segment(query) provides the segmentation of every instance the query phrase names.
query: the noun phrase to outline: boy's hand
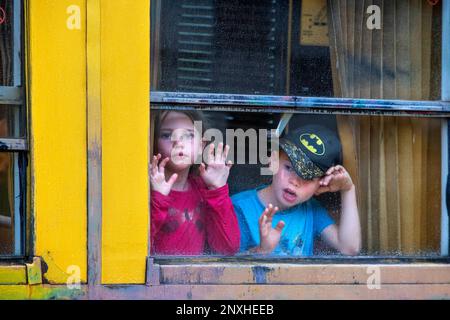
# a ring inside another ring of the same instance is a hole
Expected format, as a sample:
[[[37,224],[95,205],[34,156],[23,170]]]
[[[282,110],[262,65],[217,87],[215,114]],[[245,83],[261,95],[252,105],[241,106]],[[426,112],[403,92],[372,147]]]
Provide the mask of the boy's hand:
[[[267,254],[272,252],[278,244],[280,240],[281,234],[285,224],[283,221],[279,221],[275,228],[272,227],[272,223],[273,217],[276,213],[278,211],[278,207],[273,207],[272,204],[269,204],[268,208],[266,208],[259,219],[260,237],[260,246],[255,250],[259,253],[263,253]]]
[[[328,192],[348,191],[354,186],[351,178],[349,174],[343,166],[339,165],[329,168],[324,177],[320,179],[320,188],[316,191],[316,195]]]
[[[226,159],[230,148],[227,144],[223,149],[223,143],[219,143],[216,151],[214,154],[214,144],[211,143],[208,147],[207,156],[207,167],[203,162],[200,166],[200,175],[203,180],[209,189],[217,189],[225,185],[227,181],[229,174],[230,169],[232,165],[231,160],[226,163]]]
[[[167,157],[158,164],[162,156],[159,153],[157,156],[153,156],[153,159],[150,172],[150,178],[151,188],[155,191],[157,191],[166,196],[170,193],[172,187],[177,178],[177,174],[175,172],[168,181],[166,181],[165,174],[165,166],[170,159]]]

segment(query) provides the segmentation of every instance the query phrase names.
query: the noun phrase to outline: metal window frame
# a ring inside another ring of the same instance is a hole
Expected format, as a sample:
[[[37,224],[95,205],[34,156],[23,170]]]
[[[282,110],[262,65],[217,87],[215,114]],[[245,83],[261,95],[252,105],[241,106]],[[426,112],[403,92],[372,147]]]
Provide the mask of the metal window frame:
[[[22,0],[13,0],[13,86],[0,86],[0,105],[10,105],[14,110],[15,128],[14,137],[18,137],[20,128],[21,112],[20,107],[24,105],[25,101],[22,83],[22,70],[23,62],[21,49],[22,45],[23,23],[22,15],[23,11]],[[0,151],[29,151],[28,143],[26,138],[0,138]]]
[[[442,181],[441,194],[446,195],[447,177],[450,165],[448,161],[449,157],[448,144],[450,133],[447,129],[450,118],[450,82],[442,79],[442,101],[380,100],[368,99],[334,98],[290,96],[273,96],[230,94],[220,94],[198,93],[151,91],[150,96],[150,106],[152,110],[186,110],[225,111],[287,113],[316,113],[364,115],[420,117],[442,118],[441,135],[442,140],[441,147]],[[441,206],[441,256],[406,255],[402,256],[358,256],[354,257],[336,256],[296,257],[285,258],[277,257],[237,256],[232,258],[220,256],[200,257],[169,257],[149,254],[149,258],[156,263],[165,264],[206,262],[232,262],[236,260],[243,261],[248,260],[265,262],[288,263],[295,261],[303,263],[359,263],[363,262],[372,263],[416,263],[425,262],[450,263],[449,248],[450,239],[449,234],[447,206],[445,204],[446,200],[443,195]],[[446,54],[442,66],[442,73],[450,76],[450,54]],[[450,41],[446,49],[450,53]],[[450,11],[448,14],[450,23]]]
[[[180,109],[187,110],[198,109],[210,111],[272,112],[277,113],[322,113],[372,115],[381,115],[429,117],[442,117],[441,136],[441,194],[446,195],[450,166],[449,160],[450,116],[450,41],[444,41],[450,38],[450,0],[444,0],[442,11],[442,47],[441,86],[441,101],[422,101],[400,100],[336,98],[289,96],[248,95],[238,94],[221,94],[150,91],[150,108],[156,110],[171,110]],[[449,215],[446,197],[442,195],[441,210],[441,257],[436,259],[449,263],[450,232]],[[370,257],[377,261],[388,260],[394,257]],[[153,258],[165,260],[164,257],[149,256]],[[405,257],[403,261],[408,261],[415,258]],[[430,256],[418,259],[431,260]],[[338,261],[346,262],[341,256]],[[313,261],[322,261],[323,257]],[[368,257],[361,257],[358,261]],[[182,258],[175,258],[175,262]],[[337,261],[335,256],[332,261]]]
[[[449,158],[449,141],[450,133],[449,118],[442,121],[441,139],[442,143],[441,162],[441,194],[443,195],[441,198],[441,254],[449,256],[450,236],[449,213],[448,203],[450,199],[446,199],[450,190],[447,190],[449,182],[449,171],[450,167]],[[441,96],[443,101],[450,101],[450,18],[450,0],[444,0],[442,6],[442,56],[441,89]]]
[[[23,137],[20,133],[20,123],[23,119],[26,128],[26,117],[22,115],[26,112],[25,103],[25,99],[23,87],[23,70],[24,62],[22,53],[24,20],[23,19],[23,4],[22,0],[13,0],[13,86],[0,86],[0,105],[13,108],[14,120],[13,137],[0,138],[0,152],[7,152],[13,155],[14,177],[13,187],[14,199],[14,252],[10,255],[0,255],[0,261],[25,261],[27,254],[27,237],[26,233],[28,221],[26,215],[26,199],[27,189],[26,185],[27,177],[27,170],[29,145],[25,130]]]
[[[419,255],[415,256],[411,255],[398,256],[382,255],[353,256],[335,255],[301,257],[289,256],[273,256],[251,255],[247,255],[224,256],[215,255],[205,256],[159,256],[157,255],[149,257],[154,264],[167,265],[175,265],[219,263],[242,263],[246,262],[253,263],[273,263],[296,264],[336,264],[337,262],[341,264],[378,264],[381,262],[384,264],[401,264],[424,263],[441,263],[450,264],[450,256],[423,256]]]
[[[386,100],[343,98],[308,97],[300,96],[280,96],[258,95],[226,94],[193,93],[152,91],[150,94],[150,102],[151,108],[156,110],[171,109],[198,109],[212,111],[240,111],[244,112],[305,113],[359,114],[364,115],[372,114],[379,115],[392,115],[409,116],[432,117],[450,117],[450,101],[420,101],[398,100]]]

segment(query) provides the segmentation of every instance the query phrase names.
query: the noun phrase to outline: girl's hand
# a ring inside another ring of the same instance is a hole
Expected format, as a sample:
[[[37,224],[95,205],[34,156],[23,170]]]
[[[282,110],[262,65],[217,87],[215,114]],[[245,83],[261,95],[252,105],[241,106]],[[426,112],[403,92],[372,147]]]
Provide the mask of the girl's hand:
[[[327,171],[325,176],[320,179],[320,188],[316,191],[316,195],[328,192],[347,191],[354,187],[352,180],[349,174],[343,166],[339,165],[332,167]]]
[[[272,227],[272,223],[273,217],[276,213],[278,211],[278,207],[274,207],[270,204],[264,211],[259,219],[260,239],[260,245],[256,252],[261,253],[265,253],[267,254],[273,252],[280,240],[282,231],[285,225],[284,221],[279,221],[275,228]]]
[[[173,174],[168,181],[166,181],[165,172],[165,166],[169,160],[168,156],[158,164],[161,158],[161,154],[156,155],[158,156],[153,156],[153,158],[150,173],[150,178],[151,188],[155,191],[157,191],[166,196],[170,193],[172,187],[177,178],[177,173]]]
[[[207,167],[203,162],[200,166],[200,175],[206,185],[210,189],[217,189],[225,185],[227,181],[229,174],[230,169],[232,165],[231,160],[226,163],[226,159],[230,148],[227,144],[223,149],[223,143],[219,143],[216,151],[214,154],[214,144],[211,143],[207,148],[209,148],[207,152]]]

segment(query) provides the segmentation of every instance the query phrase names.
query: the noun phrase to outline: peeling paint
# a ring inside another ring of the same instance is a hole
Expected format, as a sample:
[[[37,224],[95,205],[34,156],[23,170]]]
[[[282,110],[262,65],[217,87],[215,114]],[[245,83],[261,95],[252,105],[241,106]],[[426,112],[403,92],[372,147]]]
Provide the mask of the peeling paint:
[[[41,259],[38,257],[34,257],[32,263],[28,264],[29,263],[26,264],[28,284],[32,285],[41,284],[43,279],[42,280],[42,276]]]
[[[253,276],[255,283],[259,284],[263,284],[267,283],[267,274],[272,271],[272,268],[271,268],[264,266],[253,266],[252,269]]]
[[[82,298],[86,295],[87,291],[87,287],[83,286],[80,290],[71,290],[64,286],[35,285],[32,286],[28,285],[0,285],[0,300],[73,300]]]

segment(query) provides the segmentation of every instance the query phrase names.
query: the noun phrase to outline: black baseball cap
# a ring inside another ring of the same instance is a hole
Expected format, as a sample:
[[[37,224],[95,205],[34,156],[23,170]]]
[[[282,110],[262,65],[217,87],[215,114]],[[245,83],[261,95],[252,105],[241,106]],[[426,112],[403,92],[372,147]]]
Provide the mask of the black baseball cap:
[[[310,124],[292,130],[280,139],[280,147],[288,156],[297,174],[304,180],[311,180],[317,177],[322,177],[330,167],[341,163],[341,153],[342,147],[337,133],[324,126],[315,124]]]

